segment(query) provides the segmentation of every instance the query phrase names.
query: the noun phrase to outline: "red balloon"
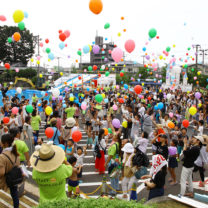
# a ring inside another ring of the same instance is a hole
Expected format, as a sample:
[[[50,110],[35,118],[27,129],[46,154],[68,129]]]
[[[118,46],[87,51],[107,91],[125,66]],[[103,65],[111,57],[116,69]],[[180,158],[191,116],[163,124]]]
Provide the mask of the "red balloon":
[[[123,98],[119,98],[118,100],[120,104],[121,102],[121,104],[125,102],[124,101]]]
[[[77,87],[76,83],[74,86],[75,87]]]
[[[134,40],[127,40],[125,43],[125,48],[128,53],[129,53],[133,52],[135,48],[135,44]]]
[[[150,95],[147,99],[150,101],[151,99]]]
[[[113,52],[110,50],[108,50],[108,53],[111,54]]]
[[[159,36],[156,36],[157,39],[159,39]]]
[[[9,123],[10,119],[9,117],[4,117],[3,120],[4,125],[5,124]]]
[[[4,65],[6,69],[10,69],[10,64],[9,63],[5,63],[5,65]]]
[[[54,133],[54,132],[53,128],[50,127],[46,128],[45,133],[45,134],[49,139],[53,137]]]
[[[182,123],[185,128],[188,128],[189,126],[189,121],[187,120],[183,120],[183,122]]]
[[[45,39],[45,41],[48,45],[49,42],[49,39]]]
[[[80,80],[83,78],[80,76],[77,78]]]
[[[66,35],[63,33],[62,32],[59,36],[59,39],[64,42],[66,39]]]
[[[48,93],[45,93],[45,96],[48,96]]]
[[[99,77],[101,77],[101,74],[98,74]],[[102,87],[101,90],[103,90]]]
[[[67,44],[65,44],[65,47],[67,47]]]
[[[140,85],[136,85],[134,88],[134,90],[136,94],[140,94],[142,91],[142,87]]]
[[[107,70],[110,68],[106,67],[106,71]]]
[[[120,77],[123,77],[124,75],[124,73],[122,72],[120,72]]]
[[[58,34],[62,33],[62,30],[57,31],[60,33]]]
[[[74,142],[79,142],[80,141],[82,137],[82,133],[79,131],[74,131],[72,134],[72,138]]]
[[[98,67],[95,65],[93,65],[93,69],[94,71],[97,70]]]

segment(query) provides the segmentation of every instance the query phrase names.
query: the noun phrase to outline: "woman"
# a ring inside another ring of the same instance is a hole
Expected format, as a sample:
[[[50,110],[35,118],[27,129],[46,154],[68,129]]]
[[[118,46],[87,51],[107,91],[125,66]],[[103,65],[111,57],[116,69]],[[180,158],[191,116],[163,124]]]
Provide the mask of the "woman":
[[[29,155],[31,156],[34,151],[34,144],[33,131],[31,125],[31,117],[29,116],[28,115],[25,119],[25,124],[24,122],[23,128],[24,140],[27,145],[29,149]],[[38,141],[34,142],[37,143],[37,142]]]
[[[167,162],[163,156],[158,154],[159,155],[154,155],[152,159],[152,166],[150,170],[150,175],[146,175],[141,177],[141,179],[144,179],[151,178],[151,180],[145,182],[145,186],[147,186],[147,189],[150,190],[148,200],[149,200],[156,197],[163,196],[164,194],[165,176],[166,178],[167,172]]]
[[[56,118],[52,118],[50,121],[50,124],[54,132],[53,137],[48,141],[52,141],[54,145],[58,145],[63,143],[61,134],[57,127],[55,126],[57,126],[57,122]]]
[[[148,133],[149,136],[152,131],[152,121],[151,116],[153,113],[152,109],[150,108],[149,108],[143,118],[143,131]]]
[[[95,166],[96,172],[99,172],[99,174],[105,174],[105,166],[104,168],[105,162],[105,157],[106,143],[104,137],[104,129],[101,129],[99,132],[98,136],[98,140],[96,144],[96,146],[97,144],[100,152],[101,157],[97,157],[96,155]]]
[[[36,138],[38,139],[39,134],[39,130],[41,122],[41,119],[39,115],[37,115],[37,112],[35,108],[32,113],[31,125],[34,133],[33,134],[34,138],[36,139]]]
[[[78,126],[79,126],[79,122],[80,112],[79,104],[75,104],[75,108],[76,108],[74,115],[74,117]]]
[[[12,145],[14,140],[14,139],[10,134],[6,134],[2,136],[1,141],[3,149],[3,154],[0,154],[0,189],[2,189],[6,192],[8,188],[6,182],[5,173],[8,173],[13,167],[12,163],[9,160],[5,155],[7,155],[16,166],[19,166],[20,164],[19,153],[18,155],[16,145]],[[19,208],[18,188],[17,186],[16,186],[12,187],[10,187],[10,192],[13,202],[13,204],[14,208]]]

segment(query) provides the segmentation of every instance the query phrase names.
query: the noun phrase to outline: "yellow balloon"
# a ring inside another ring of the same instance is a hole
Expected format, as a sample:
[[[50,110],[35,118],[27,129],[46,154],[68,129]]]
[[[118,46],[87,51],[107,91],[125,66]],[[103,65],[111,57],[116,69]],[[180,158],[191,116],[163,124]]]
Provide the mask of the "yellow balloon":
[[[144,86],[144,83],[142,83],[142,86]]]
[[[166,60],[165,56],[163,59]]]
[[[161,56],[160,54],[159,59],[162,60],[163,58],[162,54]]]
[[[196,114],[197,113],[197,109],[196,108],[192,106],[189,110],[189,112],[192,116]]]
[[[52,59],[48,59],[48,62],[52,61],[50,60]]]
[[[199,71],[198,70],[197,75],[200,75],[202,73]]]
[[[13,14],[13,18],[15,23],[17,23],[21,22],[24,18],[24,12],[20,10],[16,10]]]
[[[120,96],[120,93],[117,93],[117,96]]]
[[[90,45],[88,45],[90,49],[90,53],[92,50],[92,46]]]
[[[124,67],[126,67],[125,63],[123,66]]]
[[[118,34],[118,37],[122,36],[121,35],[120,31]]]
[[[202,105],[200,102],[198,105],[199,109]]]
[[[45,110],[46,115],[51,115],[51,114],[53,111],[51,107],[49,106],[47,106]]]
[[[29,61],[34,62],[34,59],[30,58],[32,59]]]
[[[69,99],[72,103],[74,101],[74,97],[70,97]]]
[[[39,77],[42,78],[44,76],[41,74],[39,74]]]
[[[112,68],[113,72],[115,69],[116,68]]]
[[[118,65],[119,64],[115,64],[116,68]]]
[[[105,98],[105,94],[103,94],[105,93],[101,94],[103,98]]]
[[[63,76],[63,72],[60,72],[60,75]]]
[[[39,65],[40,63],[40,61],[38,59],[36,63]]]
[[[188,77],[185,79],[188,80]]]
[[[127,121],[123,121],[122,124],[123,127],[126,128],[127,128],[128,124]]]
[[[191,91],[187,91],[187,94],[191,93],[189,92]]]
[[[160,92],[162,92],[161,88],[159,91]]]
[[[173,47],[174,48],[177,46],[174,44]]]

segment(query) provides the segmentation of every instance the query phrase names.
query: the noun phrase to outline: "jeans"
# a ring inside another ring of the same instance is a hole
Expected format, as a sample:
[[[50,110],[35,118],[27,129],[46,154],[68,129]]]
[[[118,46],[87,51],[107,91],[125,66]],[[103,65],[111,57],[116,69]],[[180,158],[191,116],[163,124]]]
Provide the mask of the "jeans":
[[[188,180],[188,188],[189,192],[191,192],[192,194],[193,190],[192,176],[193,170],[195,168],[191,167],[193,168],[187,168],[183,166],[181,176],[180,182],[181,184],[181,190],[180,194],[183,196],[184,196],[186,189],[186,183]]]
[[[150,189],[148,200],[149,200],[156,197],[163,196],[164,194],[164,188],[152,188],[154,189]]]
[[[13,204],[14,208],[19,208],[19,204],[18,191],[17,186],[13,186],[15,187],[10,187],[10,192],[13,202]]]
[[[135,176],[131,176],[133,177],[124,177],[122,181],[122,192],[123,190],[124,194],[127,194],[131,192],[132,191],[127,191],[131,189],[133,184],[137,182],[137,180]]]
[[[114,178],[110,178],[111,186],[113,189],[118,190],[119,190],[119,176],[118,176]],[[110,194],[115,195],[116,195],[116,191],[112,190],[111,189]]]

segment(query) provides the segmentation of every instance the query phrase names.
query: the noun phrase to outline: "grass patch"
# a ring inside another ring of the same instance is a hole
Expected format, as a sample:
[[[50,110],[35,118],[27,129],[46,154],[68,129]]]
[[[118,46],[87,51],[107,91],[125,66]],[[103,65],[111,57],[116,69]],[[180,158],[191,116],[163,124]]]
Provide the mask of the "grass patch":
[[[167,201],[161,202],[160,204],[160,201],[157,205],[157,207],[162,208],[190,208],[190,206],[180,203],[174,200],[169,200]]]

